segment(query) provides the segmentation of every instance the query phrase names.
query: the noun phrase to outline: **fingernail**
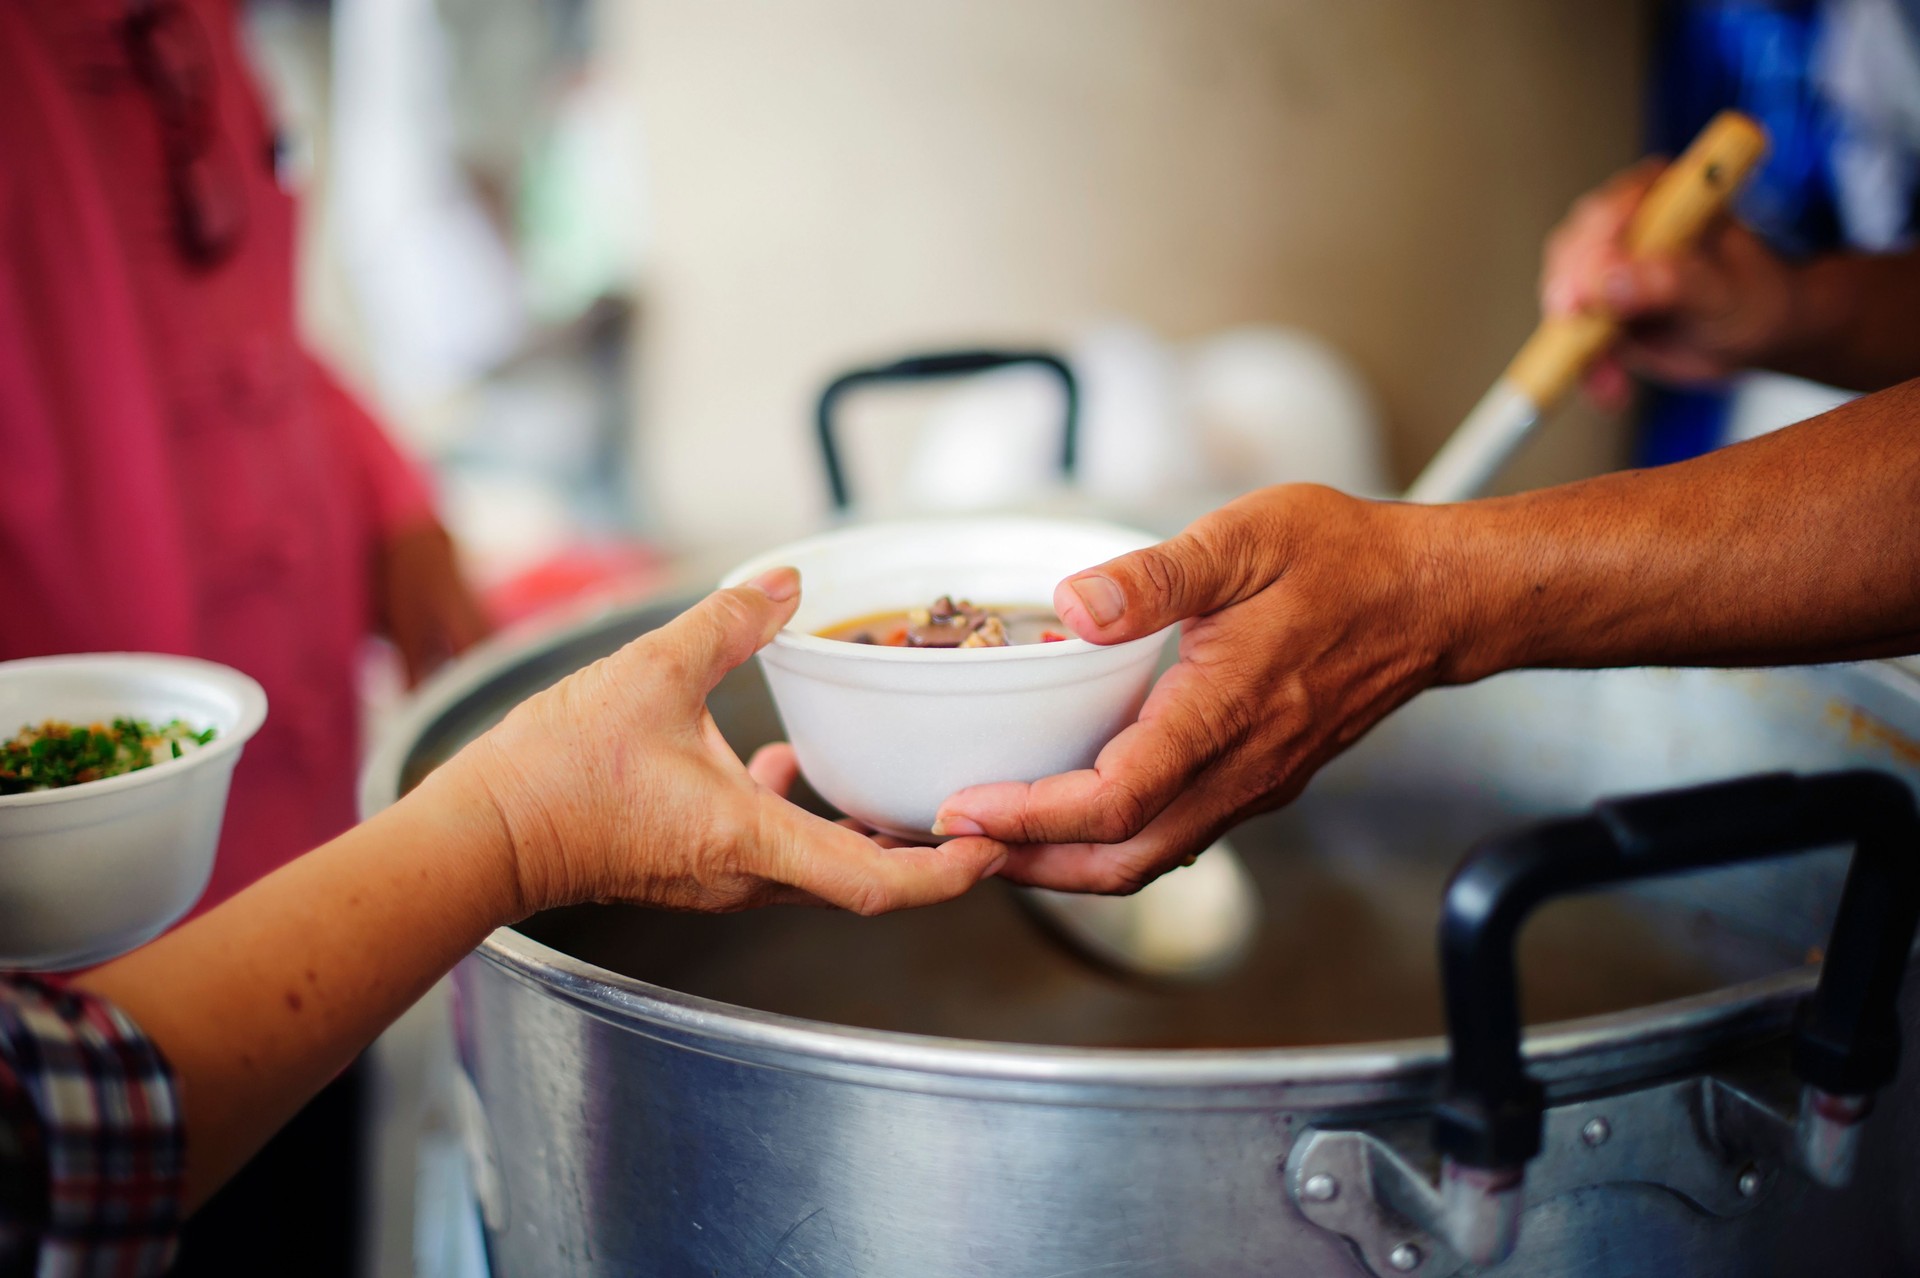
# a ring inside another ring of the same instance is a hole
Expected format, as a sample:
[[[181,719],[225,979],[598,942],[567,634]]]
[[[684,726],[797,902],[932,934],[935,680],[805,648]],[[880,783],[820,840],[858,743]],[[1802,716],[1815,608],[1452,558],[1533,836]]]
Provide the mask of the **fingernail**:
[[[1008,858],[1007,854],[1001,854],[985,871],[981,877],[994,877],[1007,864]]]
[[[784,566],[768,570],[746,583],[750,587],[759,590],[775,602],[783,602],[795,596],[800,589],[800,577],[797,569]]]
[[[942,838],[952,838],[978,836],[984,833],[983,828],[976,822],[964,816],[942,814],[937,816],[931,832]]]
[[[1110,579],[1098,575],[1073,579],[1069,584],[1094,623],[1102,627],[1112,624],[1122,616],[1125,608],[1125,600],[1120,588]]]

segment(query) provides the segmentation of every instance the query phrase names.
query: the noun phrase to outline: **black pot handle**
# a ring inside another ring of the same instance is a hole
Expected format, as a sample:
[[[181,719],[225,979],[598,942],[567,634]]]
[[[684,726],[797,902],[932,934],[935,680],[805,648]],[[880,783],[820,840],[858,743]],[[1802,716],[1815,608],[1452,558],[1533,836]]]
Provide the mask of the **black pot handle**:
[[[1064,419],[1059,456],[1060,472],[1070,479],[1076,466],[1079,419],[1079,387],[1073,371],[1061,357],[1048,351],[975,349],[922,354],[906,357],[890,363],[853,369],[833,379],[820,394],[816,415],[818,440],[834,507],[845,512],[852,503],[837,444],[835,417],[839,400],[851,389],[874,384],[941,379],[974,374],[1007,366],[1025,364],[1047,368],[1059,377],[1064,393]]]
[[[1444,1158],[1442,1189],[1447,1234],[1474,1263],[1494,1263],[1513,1249],[1525,1163],[1540,1151],[1544,1108],[1542,1088],[1524,1071],[1514,952],[1516,937],[1527,917],[1546,900],[1608,885],[1852,844],[1854,851],[1816,992],[1800,1011],[1792,1054],[1793,1068],[1804,1086],[1798,1137],[1802,1167],[1823,1184],[1845,1184],[1872,1094],[1894,1078],[1899,1052],[1898,994],[1920,916],[1920,820],[1909,787],[1884,771],[1854,770],[1807,776],[1779,773],[1598,803],[1588,816],[1552,821],[1488,840],[1469,853],[1446,887],[1439,941],[1450,1055],[1442,1101],[1435,1110],[1434,1141]]]

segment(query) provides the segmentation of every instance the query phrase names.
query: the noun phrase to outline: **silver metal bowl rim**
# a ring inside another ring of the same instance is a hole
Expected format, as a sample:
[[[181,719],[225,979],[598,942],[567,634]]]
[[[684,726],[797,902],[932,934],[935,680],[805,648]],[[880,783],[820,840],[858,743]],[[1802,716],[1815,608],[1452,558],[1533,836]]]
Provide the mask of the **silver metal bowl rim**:
[[[648,1027],[664,1036],[718,1055],[771,1062],[829,1063],[849,1069],[970,1080],[1161,1090],[1340,1086],[1435,1076],[1446,1060],[1446,1040],[1437,1036],[1367,1043],[1263,1049],[1166,1049],[1084,1048],[967,1040],[853,1027],[765,1012],[668,989],[606,970],[503,926],[474,953],[506,972],[603,1019],[629,1028]],[[1549,1087],[1686,1068],[1707,1056],[1784,1033],[1795,1005],[1815,988],[1817,968],[1804,966],[1685,998],[1532,1028],[1525,1034],[1528,1062]],[[363,818],[395,802],[413,743],[474,690],[617,616],[655,609],[680,595],[671,588],[643,595],[594,599],[491,638],[430,680],[375,746],[361,774],[360,803]]]

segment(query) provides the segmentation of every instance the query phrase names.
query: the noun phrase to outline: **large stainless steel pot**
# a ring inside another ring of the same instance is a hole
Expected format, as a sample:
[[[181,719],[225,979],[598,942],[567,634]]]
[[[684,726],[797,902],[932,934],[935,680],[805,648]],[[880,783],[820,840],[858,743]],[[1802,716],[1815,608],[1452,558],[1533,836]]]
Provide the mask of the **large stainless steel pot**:
[[[998,884],[936,909],[872,920],[795,909],[710,919],[601,906],[556,912],[498,932],[457,973],[459,1037],[476,1171],[493,1265],[499,1275],[1164,1275],[1251,1276],[1475,1273],[1446,1241],[1427,1126],[1446,1060],[1433,938],[1444,878],[1470,843],[1529,819],[1583,809],[1598,797],[1780,768],[1806,771],[1865,764],[1920,778],[1920,682],[1891,664],[1793,671],[1521,673],[1419,697],[1326,771],[1297,804],[1236,834],[1267,899],[1267,932],[1244,969],[1207,987],[1155,988],[1104,974],[1046,943]],[[1518,948],[1530,1071],[1546,1088],[1545,1145],[1528,1170],[1517,1252],[1494,1271],[1513,1275],[1890,1275],[1920,1272],[1920,1115],[1911,1065],[1881,1097],[1848,1189],[1821,1188],[1802,1172],[1785,1042],[1835,913],[1845,849],[1684,877],[1549,906]],[[659,604],[618,609],[468,660],[438,683],[369,771],[367,801],[385,803],[525,696],[674,614]],[[756,672],[729,677],[711,703],[723,731],[744,752],[778,731]],[[1901,1022],[1920,1013],[1910,989]]]

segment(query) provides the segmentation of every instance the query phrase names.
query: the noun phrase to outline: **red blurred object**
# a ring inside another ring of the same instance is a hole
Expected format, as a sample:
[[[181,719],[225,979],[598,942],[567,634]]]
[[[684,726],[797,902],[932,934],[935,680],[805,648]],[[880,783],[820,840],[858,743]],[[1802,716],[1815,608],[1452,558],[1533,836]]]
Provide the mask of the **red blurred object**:
[[[270,717],[238,766],[203,911],[353,824],[360,717],[355,688],[373,622],[373,573],[381,546],[432,517],[428,488],[362,405],[301,344],[294,303],[295,207],[274,166],[276,128],[250,78],[234,0],[49,0],[0,4],[0,659],[95,650],[192,654],[243,670],[266,688]],[[277,1272],[277,1253],[254,1268]]]
[[[656,549],[636,542],[583,544],[569,548],[485,590],[483,597],[489,617],[498,625],[508,625],[595,593],[638,594],[664,585],[668,577],[665,559]]]

